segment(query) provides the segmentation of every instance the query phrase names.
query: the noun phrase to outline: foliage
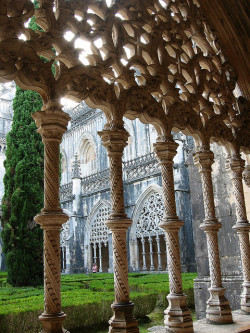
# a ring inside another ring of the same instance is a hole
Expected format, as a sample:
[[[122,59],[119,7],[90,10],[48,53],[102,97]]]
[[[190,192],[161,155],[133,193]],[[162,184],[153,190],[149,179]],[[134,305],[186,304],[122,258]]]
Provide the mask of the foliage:
[[[30,114],[41,109],[42,103],[40,96],[36,93],[31,91],[24,91],[17,86],[16,94],[13,104],[14,113],[13,118],[12,128],[7,137],[7,142],[6,159],[4,163],[5,169],[4,184],[5,190],[2,202],[2,227],[3,251],[6,256],[6,261],[8,272],[8,282],[15,286],[36,285],[41,283],[43,274],[42,243],[43,240],[42,231],[33,221],[33,217],[41,210],[43,202],[43,146],[40,135],[36,131],[36,126]]]
[[[65,327],[70,330],[84,328],[106,324],[112,313],[110,306],[114,299],[114,287],[113,274],[103,273],[86,275],[82,274],[70,275],[63,275],[61,289],[63,310],[67,315],[65,322]],[[2,287],[0,297],[0,327],[4,328],[4,333],[14,333],[16,327],[22,327],[22,331],[32,333],[39,330],[39,324],[37,318],[42,311],[43,307],[43,286],[36,287],[14,288],[5,284],[6,280],[6,274],[0,274],[0,284],[2,280]],[[163,310],[166,306],[165,296],[169,293],[168,274],[151,274],[129,273],[130,296],[135,305],[134,314],[137,319],[141,318],[153,311],[156,306],[161,306]],[[197,274],[187,273],[183,275],[183,285],[185,293],[193,292],[193,280]],[[192,309],[194,306],[192,297],[191,296],[188,306]]]

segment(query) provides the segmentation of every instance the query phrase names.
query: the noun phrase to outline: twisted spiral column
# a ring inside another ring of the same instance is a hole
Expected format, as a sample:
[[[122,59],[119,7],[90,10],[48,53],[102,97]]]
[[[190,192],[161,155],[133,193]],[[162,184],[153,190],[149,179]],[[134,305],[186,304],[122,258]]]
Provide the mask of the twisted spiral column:
[[[59,196],[59,145],[63,135],[67,128],[67,124],[70,118],[67,114],[60,110],[60,106],[51,104],[49,108],[44,111],[37,111],[33,116],[44,144],[44,207],[41,212],[35,217],[35,221],[40,224],[44,232],[44,312],[39,318],[42,324],[42,329],[41,333],[62,333],[67,332],[63,327],[63,321],[66,316],[61,310],[61,271],[60,248],[60,230],[63,224],[68,220],[68,216],[64,213],[60,207]]]
[[[194,162],[198,169],[201,175],[203,195],[205,215],[205,218],[200,227],[206,234],[208,254],[211,285],[209,289],[210,297],[207,302],[206,317],[209,322],[217,324],[221,324],[232,323],[232,315],[230,306],[228,301],[224,295],[225,289],[222,284],[219,249],[218,242],[218,232],[221,227],[221,223],[218,222],[215,212],[214,197],[212,179],[212,169],[211,167],[214,161],[214,156],[212,151],[206,146],[201,146],[194,156]]]
[[[176,209],[173,172],[173,159],[176,154],[176,150],[178,146],[172,139],[166,139],[162,142],[159,141],[154,144],[154,150],[161,166],[164,208],[165,214],[162,222],[158,225],[166,231],[167,256],[167,260],[169,275],[169,279],[170,293],[167,297],[169,304],[168,308],[164,311],[165,315],[164,324],[165,322],[166,331],[180,333],[189,333],[193,332],[193,324],[191,315],[191,311],[187,308],[186,301],[186,296],[183,292],[182,286],[181,267],[180,251],[178,234],[180,229],[184,223],[180,221],[176,213]]]
[[[124,129],[108,129],[98,132],[102,140],[102,144],[107,148],[110,165],[111,197],[111,205],[112,209],[110,217],[105,223],[112,232],[113,258],[115,297],[115,301],[112,305],[112,309],[114,310],[114,316],[110,319],[109,324],[110,324],[109,331],[113,333],[126,332],[135,333],[139,332],[137,320],[133,316],[133,309],[134,305],[129,298],[128,269],[126,235],[128,227],[131,225],[132,221],[126,217],[124,206],[123,181],[122,176],[122,157],[124,148],[127,144],[128,134]]]
[[[227,170],[231,171],[234,193],[234,197],[236,208],[236,215],[237,221],[233,228],[237,233],[239,238],[241,258],[242,263],[243,277],[243,291],[241,295],[241,310],[246,314],[250,314],[250,249],[249,236],[250,224],[247,219],[246,209],[244,197],[244,193],[242,179],[242,175],[244,168],[244,162],[239,155],[228,157]]]

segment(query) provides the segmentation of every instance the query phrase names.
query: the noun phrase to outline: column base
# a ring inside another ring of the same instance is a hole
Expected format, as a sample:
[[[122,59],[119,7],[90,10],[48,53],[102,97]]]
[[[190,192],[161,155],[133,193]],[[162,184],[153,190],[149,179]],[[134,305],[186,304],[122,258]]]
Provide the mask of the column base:
[[[226,297],[224,296],[225,290],[225,288],[209,288],[210,296],[209,300],[207,302],[206,316],[207,320],[208,323],[220,325],[221,324],[229,324],[233,323],[233,321],[230,304]]]
[[[243,291],[241,295],[241,309],[242,313],[249,315],[250,315],[250,283],[248,280],[247,282],[243,282],[242,287],[243,285]]]
[[[112,304],[111,307],[112,308],[114,312],[114,316],[110,319],[109,323],[110,325],[109,329],[109,333],[139,333],[138,322],[133,316],[133,312],[134,304],[131,302],[124,304]]]
[[[165,315],[164,317],[164,321],[166,332],[181,333],[192,333],[194,332],[193,327],[193,323],[191,313],[191,311],[187,308],[186,303],[186,298],[187,296],[183,294],[180,295],[176,294],[169,294],[167,297],[169,304],[168,308],[164,311]]]
[[[63,320],[64,320],[66,316],[62,311],[61,313],[53,314],[45,314],[43,313],[40,317],[39,315],[39,320],[40,320],[42,325],[42,329],[40,333],[68,333],[70,332],[63,328]]]

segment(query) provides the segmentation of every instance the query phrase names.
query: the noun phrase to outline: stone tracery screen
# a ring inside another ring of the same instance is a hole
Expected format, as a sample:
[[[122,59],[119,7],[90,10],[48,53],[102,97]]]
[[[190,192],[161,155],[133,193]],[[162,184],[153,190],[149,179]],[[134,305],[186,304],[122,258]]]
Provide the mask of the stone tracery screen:
[[[164,235],[164,231],[160,228],[159,228],[158,224],[162,221],[164,213],[164,209],[162,200],[162,196],[158,193],[156,192],[152,194],[145,200],[140,212],[136,228],[136,234],[137,238],[141,238],[160,235]]]
[[[94,216],[91,226],[90,237],[90,243],[95,244],[99,243],[103,243],[106,246],[108,242],[108,229],[105,225],[104,223],[108,218],[110,214],[110,208],[108,205],[102,204]]]
[[[124,115],[138,117],[157,124],[165,131],[169,132],[172,128],[187,129],[208,141],[215,136],[218,140],[231,142],[235,140],[234,132],[241,141],[242,135],[234,127],[242,127],[241,116],[235,107],[235,99],[233,93],[237,77],[235,72],[223,54],[218,39],[203,13],[198,0],[158,0],[111,1],[99,0],[71,1],[66,0],[54,1],[39,1],[39,7],[34,11],[32,2],[27,0],[13,1],[2,0],[1,54],[0,59],[1,66],[0,81],[15,80],[23,89],[34,89],[40,93],[45,104],[52,100],[57,101],[63,96],[83,100],[102,109],[106,114],[109,123]],[[23,24],[35,14],[37,24],[44,30],[36,34]],[[51,63],[55,63],[56,75],[51,72]],[[40,56],[47,58],[50,62],[44,63]],[[23,41],[20,36],[26,37]]]

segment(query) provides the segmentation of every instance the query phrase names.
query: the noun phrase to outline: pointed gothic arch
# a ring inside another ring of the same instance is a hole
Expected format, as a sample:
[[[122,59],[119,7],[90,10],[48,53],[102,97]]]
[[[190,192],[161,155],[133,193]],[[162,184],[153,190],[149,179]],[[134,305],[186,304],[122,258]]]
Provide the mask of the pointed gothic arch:
[[[90,133],[86,132],[81,135],[76,151],[79,157],[82,175],[87,176],[91,174],[96,172],[96,143],[94,138]]]
[[[62,148],[60,148],[61,158],[61,182],[62,184],[66,184],[68,182],[68,178],[67,177],[69,173],[68,170],[68,160],[65,150]]]
[[[99,272],[104,272],[109,270],[109,236],[109,231],[104,223],[109,216],[111,211],[111,207],[109,202],[105,200],[100,200],[92,209],[90,214],[86,222],[84,231],[85,237],[84,241],[85,247],[85,264],[88,268],[89,272],[91,270],[93,263],[97,264]]]
[[[137,201],[132,217],[133,222],[130,233],[131,247],[131,253],[134,253],[131,257],[131,265],[134,270],[159,270],[166,269],[166,249],[164,231],[157,225],[162,221],[164,213],[164,208],[162,200],[162,189],[157,185],[150,185],[141,195]]]

